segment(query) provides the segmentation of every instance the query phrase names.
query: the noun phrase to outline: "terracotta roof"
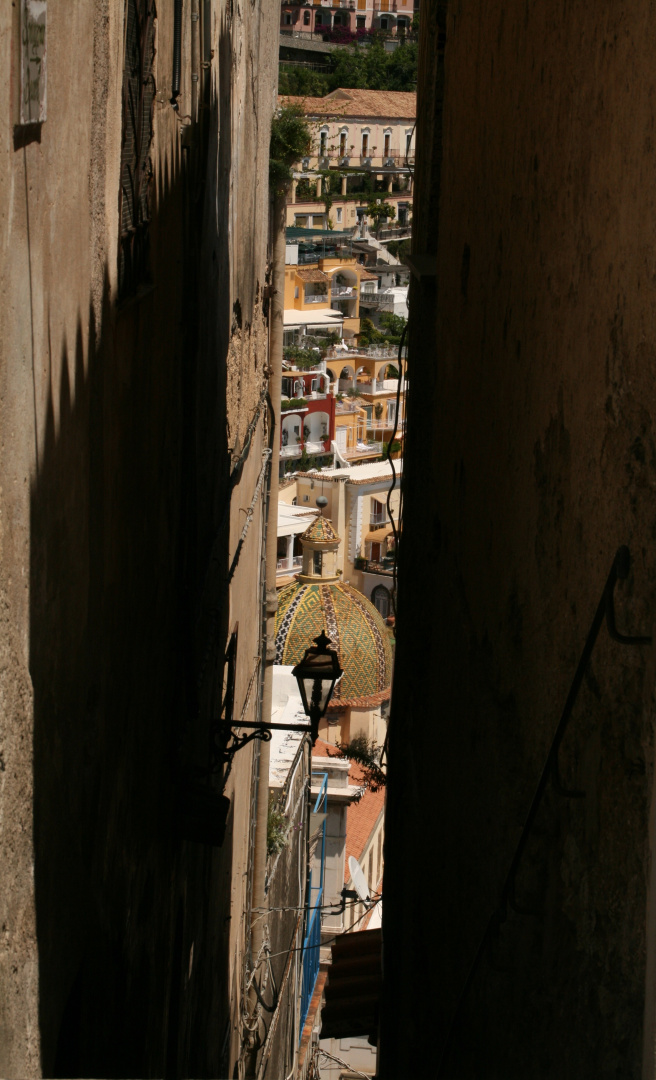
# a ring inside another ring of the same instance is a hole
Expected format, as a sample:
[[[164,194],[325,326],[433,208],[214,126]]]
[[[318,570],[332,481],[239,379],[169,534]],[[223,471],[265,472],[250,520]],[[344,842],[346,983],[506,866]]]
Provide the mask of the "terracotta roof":
[[[350,879],[350,873],[348,864],[349,856],[353,856],[360,862],[362,854],[384,810],[385,798],[385,788],[373,793],[367,789],[359,801],[350,803],[347,808],[346,841],[344,869],[344,876],[345,884]],[[356,785],[361,783],[364,774],[362,768],[356,764],[352,762],[349,774],[349,783]],[[367,868],[363,868],[366,877]]]
[[[312,523],[308,527],[300,536],[301,540],[332,542],[341,540],[334,530],[331,520],[325,518],[319,513]]]
[[[328,276],[322,271],[318,269],[300,269],[295,272],[297,277],[306,282],[328,282],[329,280]]]
[[[402,92],[339,88],[324,97],[280,96],[278,101],[283,105],[300,104],[307,116],[327,116],[336,115],[348,117],[391,118],[414,120],[416,116],[416,94],[412,92]]]
[[[360,274],[360,280],[362,281],[369,280],[373,280],[378,281],[378,275],[374,273],[370,273],[369,271],[363,269]]]

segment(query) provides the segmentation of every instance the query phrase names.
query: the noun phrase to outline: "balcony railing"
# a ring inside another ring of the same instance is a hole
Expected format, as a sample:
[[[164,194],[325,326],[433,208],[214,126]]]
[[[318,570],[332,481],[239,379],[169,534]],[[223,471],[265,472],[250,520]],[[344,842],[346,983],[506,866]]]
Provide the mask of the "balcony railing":
[[[303,565],[303,556],[293,556],[291,562],[286,556],[277,560],[277,572],[289,572]]]
[[[398,357],[398,348],[394,346],[371,346],[367,347],[350,349],[341,349],[332,348],[327,351],[326,356],[327,359],[338,359],[342,358],[347,360],[351,357],[361,356],[377,358],[377,359],[394,358]],[[405,348],[402,355],[405,356]]]
[[[370,515],[370,521],[369,523],[371,528],[379,528],[387,525],[390,523],[386,511],[380,514],[376,513]]]
[[[393,576],[393,557],[388,561],[382,562],[370,560],[360,557],[355,560],[355,569],[363,571],[363,572]]]
[[[361,305],[377,307],[383,310],[392,310],[394,306],[394,296],[390,296],[383,293],[362,291],[360,294],[360,301]]]
[[[387,228],[383,228],[376,234],[376,238],[380,240],[387,239],[407,238],[411,236],[411,224],[406,224],[408,225]]]
[[[385,431],[389,430],[395,426],[395,422],[393,418],[389,418],[385,419],[368,419],[366,422],[366,427],[368,431]],[[396,422],[397,431],[402,432],[405,427],[405,420],[401,419]]]
[[[323,293],[319,294],[311,293],[312,294],[304,293],[304,301],[306,304],[323,303],[328,303],[328,298],[327,294]]]
[[[350,286],[333,285],[331,291],[332,297],[341,296],[353,297],[355,295],[354,288]]]

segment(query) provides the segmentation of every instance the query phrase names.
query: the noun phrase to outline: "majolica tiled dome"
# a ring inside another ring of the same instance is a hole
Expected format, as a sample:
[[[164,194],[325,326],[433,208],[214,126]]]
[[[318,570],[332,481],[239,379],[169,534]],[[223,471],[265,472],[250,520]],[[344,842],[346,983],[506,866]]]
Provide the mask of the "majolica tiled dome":
[[[348,584],[336,581],[312,584],[296,580],[282,589],[279,594],[276,618],[276,664],[293,665],[299,662],[315,637],[324,629],[337,651],[344,674],[334,691],[330,708],[343,706],[374,707],[389,697],[391,684],[392,656],[389,637],[382,619],[375,607],[365,596]]]

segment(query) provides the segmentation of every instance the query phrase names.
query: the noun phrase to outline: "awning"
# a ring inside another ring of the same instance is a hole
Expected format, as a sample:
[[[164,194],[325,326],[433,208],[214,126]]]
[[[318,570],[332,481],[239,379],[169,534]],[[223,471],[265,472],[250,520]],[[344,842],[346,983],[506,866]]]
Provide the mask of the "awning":
[[[283,320],[285,327],[295,327],[308,326],[321,328],[329,326],[333,326],[336,330],[340,330],[345,316],[340,312],[336,312],[330,313],[327,309],[316,311],[289,309],[285,309]]]
[[[322,1012],[321,1038],[346,1038],[369,1035],[375,1039],[378,1025],[379,1000],[382,987],[382,936],[380,928],[339,935],[332,947],[332,963],[328,970],[328,976],[325,988],[325,1005]]]
[[[382,527],[376,530],[369,532],[365,537],[365,542],[382,542],[394,531],[392,525],[387,525],[389,526]]]

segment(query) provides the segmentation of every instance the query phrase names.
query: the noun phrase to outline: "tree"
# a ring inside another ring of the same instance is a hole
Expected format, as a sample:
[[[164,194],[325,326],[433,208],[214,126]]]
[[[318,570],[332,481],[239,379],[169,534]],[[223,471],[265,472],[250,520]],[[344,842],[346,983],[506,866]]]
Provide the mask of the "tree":
[[[396,215],[395,207],[390,203],[376,199],[369,202],[366,209],[367,216],[373,220],[377,236],[383,219],[389,220],[393,220]]]
[[[402,316],[389,312],[383,312],[380,316],[380,325],[387,331],[389,335],[400,339],[401,336],[407,324],[407,319]]]
[[[362,771],[362,783],[365,788],[373,793],[385,787],[387,779],[385,766],[383,765],[382,758],[383,747],[379,746],[374,740],[369,741],[365,734],[355,736],[349,743],[340,743],[336,745],[337,754],[329,754],[329,756],[336,756],[349,759],[359,765]]]
[[[274,115],[271,127],[269,176],[271,193],[280,197],[284,196],[293,178],[293,166],[303,158],[311,153],[312,145],[312,134],[302,106],[293,104],[279,108]]]

